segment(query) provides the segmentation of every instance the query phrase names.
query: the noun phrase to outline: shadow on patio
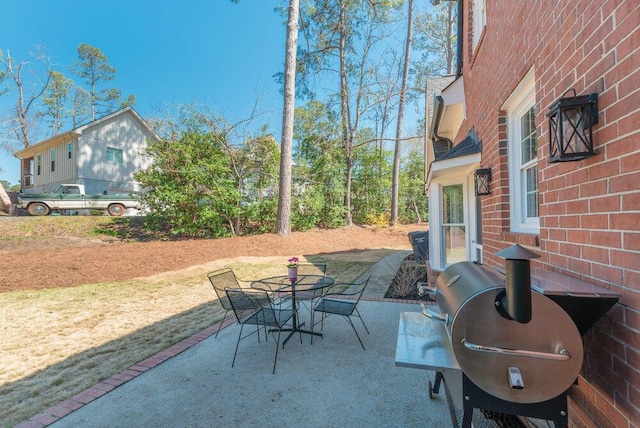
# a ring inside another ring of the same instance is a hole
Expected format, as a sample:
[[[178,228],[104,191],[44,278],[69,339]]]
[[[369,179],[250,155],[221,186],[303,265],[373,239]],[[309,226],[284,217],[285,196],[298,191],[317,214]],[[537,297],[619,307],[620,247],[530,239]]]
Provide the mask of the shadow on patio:
[[[447,426],[451,422],[443,393],[430,401],[427,395],[427,382],[434,374],[413,369],[395,367],[395,351],[400,311],[419,311],[418,304],[371,301],[360,301],[359,309],[371,333],[367,335],[359,321],[354,320],[367,351],[362,349],[347,322],[336,315],[327,319],[324,326],[324,338],[316,339],[311,346],[309,335],[303,335],[302,344],[296,334],[280,352],[275,375],[271,374],[275,341],[258,343],[256,336],[241,341],[235,368],[231,364],[239,327],[235,324],[222,330],[217,339],[212,336],[64,417],[50,426],[58,428],[84,426],[100,427],[179,426],[201,427],[221,426],[336,427],[340,426],[373,427]],[[301,318],[308,321],[308,313],[301,309]]]

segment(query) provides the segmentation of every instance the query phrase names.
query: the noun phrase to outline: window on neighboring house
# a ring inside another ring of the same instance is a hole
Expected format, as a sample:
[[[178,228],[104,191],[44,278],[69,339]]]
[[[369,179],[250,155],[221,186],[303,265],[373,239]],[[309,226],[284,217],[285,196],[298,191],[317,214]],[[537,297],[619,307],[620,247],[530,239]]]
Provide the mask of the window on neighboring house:
[[[463,261],[467,259],[466,250],[466,229],[464,221],[464,207],[463,184],[456,184],[454,185],[447,185],[442,187],[442,221],[444,244],[444,260],[447,265],[458,262]]]
[[[480,39],[482,33],[486,25],[486,0],[473,0],[473,31],[472,48],[475,49]]]
[[[51,149],[50,153],[51,157],[51,172],[55,172],[55,165],[56,153],[56,149]]]
[[[41,174],[41,156],[39,153],[36,157],[36,165],[37,175],[40,176]]]
[[[535,76],[532,69],[514,91],[503,108],[507,111],[507,128],[510,192],[511,230],[515,232],[532,233],[539,233],[540,228],[539,215],[537,140],[537,134],[535,121],[536,115],[535,88]]]
[[[123,153],[122,149],[115,148],[111,147],[107,147],[107,162],[117,163],[122,164],[123,162]]]
[[[73,145],[72,143],[68,143],[67,146],[67,155],[68,159],[72,159],[72,153]]]

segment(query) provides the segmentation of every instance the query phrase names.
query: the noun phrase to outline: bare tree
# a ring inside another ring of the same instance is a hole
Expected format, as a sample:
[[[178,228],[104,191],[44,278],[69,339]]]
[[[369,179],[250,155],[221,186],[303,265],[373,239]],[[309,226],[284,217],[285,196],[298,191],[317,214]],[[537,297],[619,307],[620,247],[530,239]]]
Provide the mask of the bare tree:
[[[299,8],[299,0],[290,0],[288,13],[284,81],[284,98],[282,128],[278,210],[276,221],[276,233],[288,236],[291,232],[291,225],[290,221],[291,213],[292,162],[292,150],[295,97],[295,84],[297,55]]]
[[[393,4],[389,2],[380,2],[357,0],[325,0],[307,6],[306,13],[308,17],[305,27],[305,36],[308,41],[308,46],[303,55],[305,78],[313,74],[317,75],[328,74],[337,77],[339,88],[336,95],[339,104],[341,133],[341,144],[345,160],[345,208],[347,225],[352,225],[351,187],[355,148],[362,143],[360,129],[366,114],[378,103],[371,95],[375,82],[375,67],[372,61],[376,47],[381,42],[388,42],[388,25],[392,18],[389,13]]]
[[[2,85],[4,85],[4,81],[6,77],[6,73],[4,70],[0,69],[0,96],[1,96],[5,95],[8,91],[7,87]],[[3,54],[2,50],[0,48],[0,60],[2,60]]]
[[[391,221],[392,225],[396,225],[398,221],[399,176],[399,171],[401,148],[402,130],[405,102],[410,62],[410,56],[412,41],[413,13],[413,0],[408,0],[407,33],[405,47],[404,62],[398,110],[395,147],[394,152],[392,180]]]
[[[457,10],[456,1],[448,1],[435,8],[435,13],[429,12],[420,13],[416,16],[415,25],[415,31],[416,35],[415,48],[421,52],[420,60],[414,64],[416,75],[416,86],[424,88],[426,79],[436,76],[450,74],[454,72],[457,38],[456,32],[457,18]]]
[[[29,61],[16,62],[7,51],[7,59],[0,58],[0,62],[4,65],[7,78],[13,82],[15,91],[17,95],[13,113],[9,121],[9,137],[4,144],[4,148],[12,152],[15,148],[15,141],[23,148],[29,147],[31,143],[31,136],[37,126],[37,122],[41,115],[37,111],[38,106],[37,100],[41,98],[47,89],[51,80],[51,69],[50,62],[40,47],[36,52],[31,54],[40,65],[44,67],[44,72],[39,74]]]

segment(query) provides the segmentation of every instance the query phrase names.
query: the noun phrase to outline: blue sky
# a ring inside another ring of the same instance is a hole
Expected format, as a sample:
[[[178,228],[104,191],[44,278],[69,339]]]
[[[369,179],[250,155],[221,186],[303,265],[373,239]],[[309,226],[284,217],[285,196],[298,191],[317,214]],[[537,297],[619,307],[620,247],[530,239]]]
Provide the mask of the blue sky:
[[[134,94],[138,100],[135,109],[144,117],[153,117],[161,105],[197,102],[205,103],[232,122],[248,117],[256,98],[260,97],[260,107],[266,114],[259,119],[260,124],[269,124],[271,132],[279,138],[282,109],[282,97],[272,75],[283,70],[286,25],[284,18],[273,10],[285,2],[278,0],[241,0],[236,4],[228,0],[82,0],[22,0],[4,3],[1,8],[0,47],[6,57],[8,51],[17,62],[31,60],[28,54],[37,45],[43,45],[59,71],[80,83],[78,78],[70,73],[69,68],[77,58],[77,46],[83,42],[100,48],[118,72],[112,86],[122,90],[123,96]],[[0,179],[15,184],[19,181],[19,160],[4,151],[0,151]],[[0,97],[0,116],[6,116],[11,97]]]

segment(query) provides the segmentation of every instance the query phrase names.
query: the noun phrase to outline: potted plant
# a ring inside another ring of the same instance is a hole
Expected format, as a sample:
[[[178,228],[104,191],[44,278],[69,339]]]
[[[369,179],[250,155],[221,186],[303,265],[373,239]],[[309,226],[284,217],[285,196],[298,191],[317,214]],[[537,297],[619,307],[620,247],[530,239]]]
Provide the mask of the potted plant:
[[[297,281],[297,271],[299,259],[297,257],[293,257],[288,260],[289,263],[287,264],[288,272],[288,277],[289,281],[293,282]]]

